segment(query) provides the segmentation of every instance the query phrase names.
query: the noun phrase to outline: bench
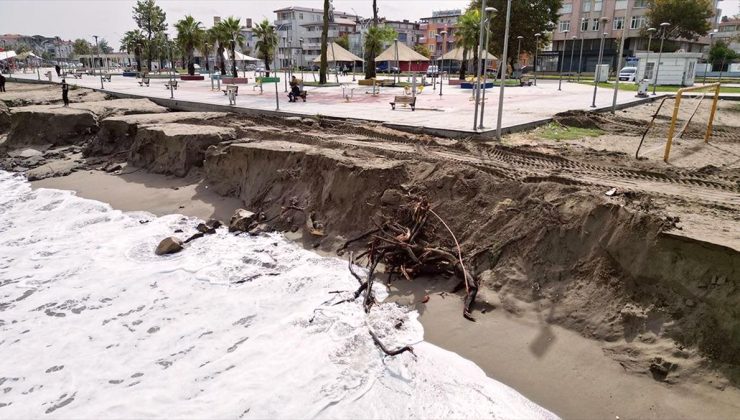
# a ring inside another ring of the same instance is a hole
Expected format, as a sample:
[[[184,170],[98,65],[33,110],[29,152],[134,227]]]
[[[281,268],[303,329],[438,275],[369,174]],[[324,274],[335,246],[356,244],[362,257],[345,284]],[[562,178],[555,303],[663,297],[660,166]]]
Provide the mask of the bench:
[[[102,78],[108,81],[109,82],[111,82],[111,74],[104,74],[106,75],[102,75]]]
[[[402,105],[408,105],[410,106],[412,111],[415,111],[416,97],[406,96],[395,96],[394,101],[389,103],[394,111],[397,104]]]
[[[527,74],[520,76],[519,81],[520,87],[522,87],[526,85],[528,86],[532,86],[531,76]]]
[[[72,76],[76,79],[82,79],[82,77],[83,73],[73,73]]]
[[[238,96],[238,90],[239,86],[237,85],[226,85],[226,89],[223,89],[222,91],[226,97],[227,94],[228,96],[229,90],[233,90],[235,96]]]
[[[174,81],[167,83],[164,85],[166,89],[170,89],[171,88],[177,91],[178,83],[175,79]]]
[[[307,96],[307,91],[303,90],[300,90],[298,96],[299,97],[304,101],[302,102],[306,102]],[[290,99],[290,94],[288,96]]]
[[[141,87],[142,85],[142,88],[145,84],[148,88],[149,87],[150,79],[147,77],[143,77],[141,81],[138,82]]]

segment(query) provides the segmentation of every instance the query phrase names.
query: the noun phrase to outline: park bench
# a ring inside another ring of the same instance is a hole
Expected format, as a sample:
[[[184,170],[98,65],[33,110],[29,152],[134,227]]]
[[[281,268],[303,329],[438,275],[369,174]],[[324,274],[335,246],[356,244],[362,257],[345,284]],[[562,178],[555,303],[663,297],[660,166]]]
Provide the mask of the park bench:
[[[111,74],[106,74],[101,77],[109,82],[111,82]]]
[[[177,90],[178,84],[179,83],[175,80],[171,82],[169,82],[164,85],[166,89],[170,89],[171,88],[175,90]]]
[[[526,85],[528,86],[532,86],[531,76],[527,74],[526,74],[519,76],[519,81],[520,87],[522,87]]]
[[[138,82],[141,87],[142,85],[142,88],[145,84],[148,88],[149,87],[150,79],[147,77],[143,77],[141,81]]]
[[[226,97],[227,94],[228,96],[229,90],[233,90],[234,92],[234,96],[238,96],[238,90],[239,86],[237,85],[225,85],[226,89],[223,89],[222,91]]]
[[[72,76],[76,79],[82,79],[82,77],[83,73],[79,72],[75,72],[77,73],[73,73]]]
[[[389,103],[391,104],[393,110],[395,110],[396,105],[408,105],[410,106],[412,111],[416,110],[415,109],[416,101],[416,97],[408,96],[395,96],[394,101]]]

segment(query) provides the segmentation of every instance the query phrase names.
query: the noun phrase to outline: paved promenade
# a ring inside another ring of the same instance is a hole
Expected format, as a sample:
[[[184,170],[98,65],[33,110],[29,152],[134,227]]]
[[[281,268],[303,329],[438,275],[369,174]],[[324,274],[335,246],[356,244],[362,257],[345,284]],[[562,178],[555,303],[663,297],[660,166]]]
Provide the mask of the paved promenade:
[[[307,102],[288,103],[283,76],[280,72],[281,81],[277,86],[281,112],[299,115],[316,115],[369,120],[414,127],[465,132],[473,132],[474,102],[471,98],[471,90],[444,84],[442,97],[438,87],[426,86],[418,97],[416,110],[412,112],[410,108],[398,106],[394,112],[389,104],[396,95],[404,95],[404,88],[382,88],[377,96],[370,93],[371,87],[357,85],[350,76],[340,76],[341,87],[306,87],[308,94]],[[538,86],[505,88],[502,124],[504,130],[547,120],[557,113],[572,110],[591,110],[593,87],[588,85],[564,82],[558,92],[558,80],[538,80]],[[211,83],[206,74],[206,81],[178,81],[178,88],[174,93],[174,100],[229,106],[228,98],[221,91],[211,90]],[[246,72],[250,85],[240,85],[235,107],[271,111],[276,110],[275,84],[264,84],[264,92],[254,88],[254,73]],[[150,87],[141,87],[135,78],[114,75],[111,82],[105,82],[105,91],[156,98],[170,98],[170,91],[165,87],[166,79],[151,79]],[[499,87],[487,89],[486,95],[484,121],[484,131],[496,130]],[[100,90],[100,77],[86,75],[81,79],[68,79],[67,83]],[[611,107],[613,91],[599,88],[596,104],[599,108]],[[617,104],[628,104],[640,101],[633,92],[619,91]],[[30,74],[14,74],[13,77],[36,80],[38,75]],[[312,74],[304,73],[304,80],[312,81]],[[54,83],[62,80],[54,76]],[[343,96],[351,95],[348,101]]]

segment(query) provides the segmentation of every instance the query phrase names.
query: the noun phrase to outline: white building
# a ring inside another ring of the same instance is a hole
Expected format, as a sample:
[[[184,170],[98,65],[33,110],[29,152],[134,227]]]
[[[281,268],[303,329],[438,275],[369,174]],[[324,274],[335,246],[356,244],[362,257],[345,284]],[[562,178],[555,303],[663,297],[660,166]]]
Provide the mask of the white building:
[[[697,62],[702,57],[702,53],[693,53],[678,52],[674,53],[663,53],[661,57],[659,70],[657,68],[657,81],[655,80],[656,74],[656,67],[658,59],[658,53],[650,53],[649,58],[647,53],[637,53],[635,57],[639,58],[636,80],[648,79],[652,83],[659,85],[670,85],[693,86],[695,77]]]
[[[292,65],[309,65],[313,59],[320,55],[321,45],[321,36],[323,24],[323,10],[294,6],[276,10],[277,18],[274,24],[278,34],[278,48],[276,56],[278,67],[284,67]],[[328,37],[328,43],[332,42],[343,35],[348,35],[357,32],[357,16],[350,14],[331,10]]]

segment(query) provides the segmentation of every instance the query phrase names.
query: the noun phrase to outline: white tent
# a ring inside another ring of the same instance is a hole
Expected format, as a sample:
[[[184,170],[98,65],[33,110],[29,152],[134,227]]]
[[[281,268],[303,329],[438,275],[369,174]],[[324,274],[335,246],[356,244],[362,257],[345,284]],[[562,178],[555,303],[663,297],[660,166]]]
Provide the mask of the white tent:
[[[335,42],[333,42],[327,46],[327,62],[343,62],[364,61],[359,57],[350,52]],[[320,63],[321,59],[320,56],[313,60],[314,63]],[[334,55],[336,54],[336,60]]]
[[[375,58],[376,62],[388,61],[411,62],[429,62],[428,58],[415,51],[402,42],[393,42],[388,48]],[[398,50],[396,54],[396,45]]]
[[[17,55],[15,51],[9,50],[11,51],[6,51],[0,52],[0,61],[3,60],[5,60],[16,57],[16,55]]]
[[[463,61],[463,52],[464,50],[461,46],[449,51],[439,58],[437,60]],[[498,60],[495,56],[486,51],[487,59],[490,60]],[[473,51],[468,51],[467,59],[472,61],[473,57]],[[481,61],[482,59],[485,57],[481,57]]]
[[[235,51],[235,61],[261,61],[260,59],[256,58],[243,54],[238,51]],[[229,60],[231,59],[231,55],[230,51],[224,51],[223,55],[225,60]]]

